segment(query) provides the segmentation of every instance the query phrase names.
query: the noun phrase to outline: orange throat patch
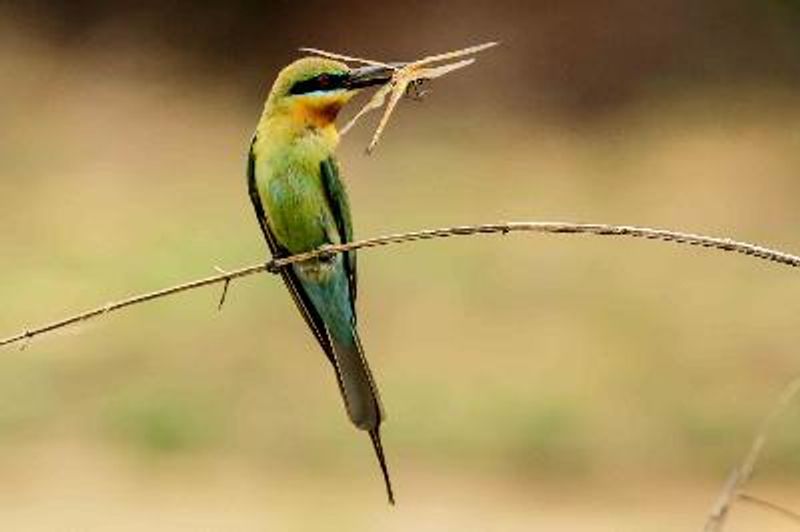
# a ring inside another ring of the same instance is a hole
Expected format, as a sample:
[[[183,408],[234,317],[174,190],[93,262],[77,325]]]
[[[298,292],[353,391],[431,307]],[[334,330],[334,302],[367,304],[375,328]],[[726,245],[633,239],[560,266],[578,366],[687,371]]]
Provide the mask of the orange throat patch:
[[[297,121],[320,128],[326,127],[332,124],[336,119],[345,102],[336,100],[329,100],[325,101],[301,101],[296,104],[293,110],[294,117]]]

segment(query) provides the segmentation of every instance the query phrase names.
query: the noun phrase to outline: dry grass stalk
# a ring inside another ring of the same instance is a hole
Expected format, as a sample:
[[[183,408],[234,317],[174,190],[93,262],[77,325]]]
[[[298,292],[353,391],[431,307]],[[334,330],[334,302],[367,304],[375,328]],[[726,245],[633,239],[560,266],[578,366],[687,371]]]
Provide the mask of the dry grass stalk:
[[[366,151],[370,154],[375,149],[397,104],[404,95],[408,93],[409,87],[424,80],[430,80],[438,78],[472,64],[475,58],[465,59],[440,65],[436,63],[453,60],[477,53],[497,45],[496,41],[425,57],[415,61],[397,66],[387,63],[340,54],[312,48],[301,48],[301,50],[318,55],[348,62],[353,62],[376,66],[382,66],[391,68],[395,71],[391,80],[377,91],[372,97],[342,129],[341,133],[346,134],[364,115],[373,110],[379,109],[385,105],[386,109],[375,131]]]
[[[800,514],[777,504],[759,497],[746,493],[739,493],[737,498],[741,501],[763,508],[781,515],[799,525],[800,525]]]

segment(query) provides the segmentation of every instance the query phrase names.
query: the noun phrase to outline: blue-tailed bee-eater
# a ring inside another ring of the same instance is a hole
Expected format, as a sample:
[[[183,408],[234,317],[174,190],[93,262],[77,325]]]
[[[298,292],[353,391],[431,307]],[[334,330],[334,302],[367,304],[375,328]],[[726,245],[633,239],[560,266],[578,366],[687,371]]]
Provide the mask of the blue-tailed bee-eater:
[[[292,63],[281,71],[271,89],[251,144],[247,171],[250,196],[265,238],[273,257],[282,257],[316,249],[322,246],[353,241],[353,229],[348,199],[335,156],[339,136],[334,123],[340,110],[361,88],[386,84],[391,78],[391,68],[370,66],[352,69],[340,62],[318,57],[306,57]],[[368,431],[383,475],[389,502],[395,502],[380,436],[380,426],[385,417],[376,385],[368,365],[356,327],[356,252],[350,251],[289,265],[279,271],[299,310],[331,364],[350,420],[359,429]]]

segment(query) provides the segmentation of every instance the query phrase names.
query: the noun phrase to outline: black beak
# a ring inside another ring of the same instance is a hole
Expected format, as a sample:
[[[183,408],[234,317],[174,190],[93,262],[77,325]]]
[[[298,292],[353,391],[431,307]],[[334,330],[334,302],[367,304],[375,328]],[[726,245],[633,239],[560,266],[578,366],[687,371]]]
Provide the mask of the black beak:
[[[353,90],[367,87],[383,85],[389,82],[397,68],[404,66],[400,62],[389,66],[371,65],[351,70],[346,81],[346,88]]]

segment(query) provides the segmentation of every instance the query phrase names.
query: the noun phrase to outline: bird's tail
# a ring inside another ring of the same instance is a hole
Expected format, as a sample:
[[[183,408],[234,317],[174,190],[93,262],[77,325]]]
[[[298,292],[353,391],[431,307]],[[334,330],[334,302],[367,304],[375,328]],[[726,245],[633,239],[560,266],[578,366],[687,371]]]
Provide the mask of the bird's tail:
[[[383,475],[386,490],[389,503],[393,506],[395,503],[394,495],[386,460],[384,454],[379,430],[380,430],[378,425],[376,428],[369,431],[370,438]]]
[[[379,432],[380,425],[385,416],[377,388],[375,384],[355,328],[351,327],[348,334],[343,334],[344,338],[333,335],[333,348],[338,378],[348,415],[353,424],[360,429],[368,431],[383,475],[389,502],[394,505],[393,491]]]

